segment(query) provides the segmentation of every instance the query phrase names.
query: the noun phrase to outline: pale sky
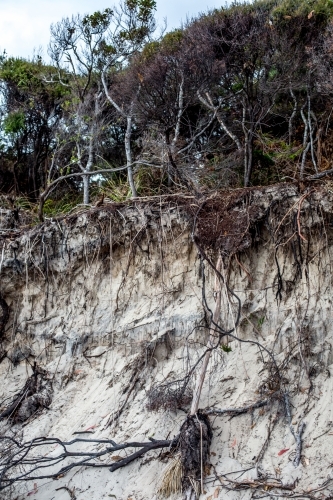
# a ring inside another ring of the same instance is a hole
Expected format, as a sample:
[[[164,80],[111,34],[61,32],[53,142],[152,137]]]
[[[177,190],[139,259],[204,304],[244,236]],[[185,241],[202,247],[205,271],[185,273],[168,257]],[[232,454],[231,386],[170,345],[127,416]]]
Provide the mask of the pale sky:
[[[31,57],[35,49],[43,48],[43,56],[47,59],[47,47],[49,39],[49,30],[50,24],[59,21],[64,17],[79,13],[81,14],[92,13],[97,10],[102,10],[115,4],[119,0],[10,0],[0,0],[0,53],[5,49],[9,56]],[[191,17],[200,12],[204,12],[210,9],[220,7],[225,4],[225,0],[179,0],[157,0],[157,9],[156,16],[159,23],[163,25],[163,19],[167,18],[168,30],[179,26],[181,21],[185,21],[187,16]]]

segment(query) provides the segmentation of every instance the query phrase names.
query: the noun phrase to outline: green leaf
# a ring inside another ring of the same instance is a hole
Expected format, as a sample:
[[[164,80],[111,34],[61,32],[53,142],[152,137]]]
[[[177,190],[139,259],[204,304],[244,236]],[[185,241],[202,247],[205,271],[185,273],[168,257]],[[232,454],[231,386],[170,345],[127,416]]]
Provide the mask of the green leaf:
[[[232,351],[232,348],[225,344],[223,344],[220,346],[223,351],[228,353]]]

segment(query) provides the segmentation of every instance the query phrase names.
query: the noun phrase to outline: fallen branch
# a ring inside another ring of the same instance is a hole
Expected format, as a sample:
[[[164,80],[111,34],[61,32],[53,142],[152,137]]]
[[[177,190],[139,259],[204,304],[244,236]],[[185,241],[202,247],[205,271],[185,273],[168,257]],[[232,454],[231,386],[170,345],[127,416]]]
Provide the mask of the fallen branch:
[[[291,491],[296,487],[293,485],[283,485],[277,482],[267,482],[265,481],[261,482],[252,480],[234,481],[230,479],[226,479],[218,478],[221,482],[221,486],[224,486],[223,482],[226,481],[232,484],[233,489],[244,489],[253,488],[255,489],[262,488],[266,491],[273,488],[278,489]]]
[[[153,440],[149,443],[142,443],[142,448],[136,452],[128,456],[114,464],[108,469],[112,472],[118,469],[127,465],[144,454],[152,450],[167,447],[172,448],[176,446],[178,442],[178,437],[173,440],[157,441]]]
[[[333,169],[329,169],[329,170],[306,177],[305,181],[306,180],[308,181],[315,180],[325,177],[325,176],[333,174]]]
[[[133,442],[117,444],[111,439],[91,439],[77,438],[67,442],[61,440],[57,438],[50,438],[40,437],[28,442],[21,443],[10,436],[0,436],[2,455],[0,459],[0,491],[17,482],[44,479],[55,479],[61,477],[72,469],[80,466],[99,468],[108,467],[111,472],[123,467],[143,455],[153,450],[161,448],[175,447],[178,443],[178,436],[172,440],[153,440],[146,442]],[[140,448],[139,450],[113,464],[95,462],[102,457],[127,448]],[[76,450],[71,451],[67,448],[81,443],[87,443],[93,446],[105,445],[105,448],[97,452],[91,450],[83,451]],[[48,468],[54,471],[54,466],[64,462],[67,458],[78,459],[61,467],[58,471],[47,473]],[[58,445],[60,448],[59,453],[55,455],[49,455]],[[45,471],[40,475],[35,473],[40,470]]]

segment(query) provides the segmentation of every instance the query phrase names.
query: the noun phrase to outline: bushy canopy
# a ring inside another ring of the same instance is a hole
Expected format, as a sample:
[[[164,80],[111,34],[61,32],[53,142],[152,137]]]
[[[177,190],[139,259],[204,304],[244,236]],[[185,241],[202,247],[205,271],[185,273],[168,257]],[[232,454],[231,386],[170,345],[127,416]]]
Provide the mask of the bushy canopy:
[[[156,36],[154,20],[155,1],[147,0],[127,0],[121,7],[65,20],[52,26],[50,50],[54,62],[48,66],[39,58],[30,61],[3,56],[0,63],[1,115],[0,189],[24,194],[36,199],[49,183],[66,173],[87,172],[87,164],[92,171],[126,167],[133,170],[132,193],[151,194],[183,189],[197,191],[209,189],[274,183],[290,179],[300,179],[326,170],[332,161],[330,149],[332,108],[333,0],[261,0],[250,3],[238,3],[200,15],[179,29]],[[129,195],[125,168],[97,176],[99,189],[115,200]],[[68,189],[81,191],[82,181],[77,177],[68,181]]]

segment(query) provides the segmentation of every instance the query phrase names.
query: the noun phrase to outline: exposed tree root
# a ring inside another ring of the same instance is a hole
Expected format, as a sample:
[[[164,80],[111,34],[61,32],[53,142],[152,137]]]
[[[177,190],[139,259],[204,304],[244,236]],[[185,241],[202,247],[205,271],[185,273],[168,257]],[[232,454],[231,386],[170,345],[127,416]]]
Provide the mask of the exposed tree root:
[[[23,422],[29,419],[40,408],[48,407],[51,403],[52,399],[52,382],[47,377],[46,371],[39,367],[35,363],[33,367],[33,374],[29,377],[21,391],[15,396],[12,402],[0,415],[0,420],[7,417],[11,418],[16,422]]]
[[[184,500],[197,500],[203,491],[203,483],[208,462],[210,446],[212,438],[212,431],[208,416],[204,413],[199,411],[194,415],[189,415],[181,426],[179,440],[179,445],[181,454],[182,470],[182,487]]]
[[[8,322],[9,316],[9,308],[5,300],[1,294],[0,292],[0,339],[4,334],[6,323]]]
[[[286,414],[290,430],[295,440],[297,448],[296,449],[296,454],[293,462],[295,467],[298,467],[300,463],[301,458],[302,446],[302,435],[304,431],[305,427],[305,423],[303,420],[300,424],[297,433],[295,430],[292,424],[292,420],[288,393],[284,393],[284,398]]]
[[[279,391],[274,393],[271,397],[261,401],[244,406],[245,407],[234,408],[214,409],[216,408],[208,409],[206,410],[206,414],[209,415],[221,415],[226,414],[234,416],[237,415],[243,414],[253,410],[259,408],[266,406],[273,398],[274,397],[281,393]]]

